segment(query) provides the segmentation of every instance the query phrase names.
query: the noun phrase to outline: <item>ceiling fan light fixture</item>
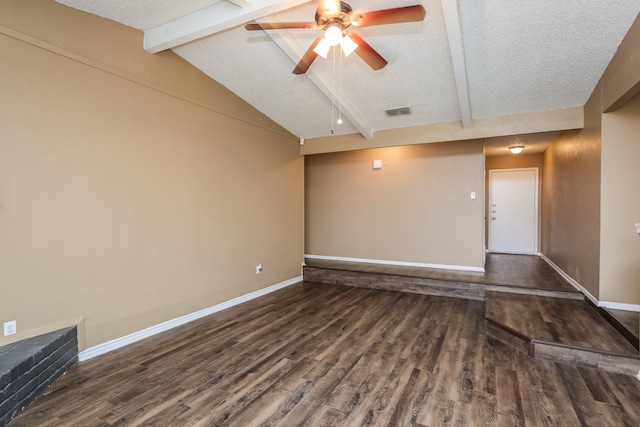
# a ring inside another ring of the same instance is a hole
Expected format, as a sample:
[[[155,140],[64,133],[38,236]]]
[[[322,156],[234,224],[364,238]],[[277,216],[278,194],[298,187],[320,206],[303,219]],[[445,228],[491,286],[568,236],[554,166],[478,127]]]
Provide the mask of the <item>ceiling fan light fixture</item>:
[[[345,55],[345,57],[348,57],[357,47],[358,49],[358,44],[352,40],[349,36],[346,36],[342,38],[341,45],[343,51]]]
[[[328,53],[331,46],[330,45],[328,41],[324,38],[321,38],[318,44],[313,50],[317,54],[325,59],[327,59]]]
[[[509,147],[509,151],[510,150],[512,154],[517,154],[521,153],[524,149],[525,147],[521,145],[517,145],[519,146],[513,146]]]
[[[342,34],[342,30],[338,26],[332,25],[325,31],[324,39],[328,42],[330,46],[336,46],[341,43],[342,39],[343,39]]]

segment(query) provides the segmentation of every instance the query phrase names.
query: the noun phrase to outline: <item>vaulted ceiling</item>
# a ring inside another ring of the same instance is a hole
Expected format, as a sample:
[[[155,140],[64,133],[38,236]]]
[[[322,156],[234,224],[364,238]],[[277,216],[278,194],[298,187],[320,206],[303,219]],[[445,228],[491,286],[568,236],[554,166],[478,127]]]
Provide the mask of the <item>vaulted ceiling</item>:
[[[427,11],[424,21],[357,28],[357,32],[389,63],[382,70],[373,70],[357,55],[317,58],[305,74],[296,75],[291,72],[307,49],[323,32],[318,29],[296,29],[261,31],[246,31],[244,24],[253,20],[262,23],[313,21],[319,3],[297,0],[56,0],[61,3],[144,31],[144,48],[153,53],[170,49],[242,98],[299,138],[316,138],[334,135],[358,134],[373,139],[378,131],[453,122],[462,129],[473,128],[478,120],[516,117],[527,120],[527,113],[563,111],[584,105],[624,36],[640,11],[640,0],[421,0],[352,0],[348,2],[355,12],[394,8],[422,4]],[[389,116],[385,111],[409,106],[410,114]]]

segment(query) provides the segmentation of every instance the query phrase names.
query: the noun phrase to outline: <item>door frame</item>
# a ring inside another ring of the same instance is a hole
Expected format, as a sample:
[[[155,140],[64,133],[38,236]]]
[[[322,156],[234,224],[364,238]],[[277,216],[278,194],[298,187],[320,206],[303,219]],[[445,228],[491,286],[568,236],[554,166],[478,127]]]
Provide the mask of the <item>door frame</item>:
[[[524,170],[534,171],[535,180],[534,181],[534,238],[535,238],[533,255],[538,255],[540,251],[539,247],[540,241],[540,237],[539,233],[540,227],[539,223],[540,213],[540,208],[539,201],[540,197],[539,192],[539,167],[525,167],[523,168],[516,168],[494,169],[489,169],[488,189],[487,193],[488,195],[486,207],[486,216],[488,225],[487,248],[487,252],[491,253],[491,232],[492,222],[491,218],[492,190],[492,181],[494,173],[520,171],[526,171]],[[525,253],[516,253],[520,255]]]

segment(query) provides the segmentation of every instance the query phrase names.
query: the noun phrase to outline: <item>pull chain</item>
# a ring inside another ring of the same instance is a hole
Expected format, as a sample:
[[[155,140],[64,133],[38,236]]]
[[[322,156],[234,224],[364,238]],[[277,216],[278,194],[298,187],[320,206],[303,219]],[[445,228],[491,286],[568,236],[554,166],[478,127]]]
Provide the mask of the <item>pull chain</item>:
[[[340,56],[339,69],[339,78],[338,99],[338,104],[339,110],[337,124],[340,125],[343,123],[342,118],[341,90],[342,88],[342,66],[343,58],[342,51],[340,51],[339,58]]]
[[[331,122],[331,133],[333,136],[334,132],[334,122],[335,100],[335,77],[336,55],[336,48],[337,47],[333,46],[333,50],[332,75],[332,99]]]

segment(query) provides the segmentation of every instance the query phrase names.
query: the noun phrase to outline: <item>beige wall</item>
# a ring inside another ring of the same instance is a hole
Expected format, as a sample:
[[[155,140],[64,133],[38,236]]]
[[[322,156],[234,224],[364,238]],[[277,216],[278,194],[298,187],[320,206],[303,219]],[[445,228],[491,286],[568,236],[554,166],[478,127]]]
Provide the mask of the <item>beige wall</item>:
[[[312,255],[483,268],[484,161],[482,140],[429,144],[305,156],[306,234],[306,253]],[[383,160],[382,170],[372,170],[373,159]],[[471,191],[477,192],[477,200],[470,200]]]
[[[623,105],[635,96],[640,93],[640,45],[640,14],[639,14],[617,50],[602,78],[603,104],[603,110],[606,112],[614,111]]]
[[[517,155],[511,154],[496,156],[487,156],[486,161],[486,170],[495,169],[527,168],[537,167],[542,170],[543,158],[543,153],[538,153],[526,154],[522,153]]]
[[[640,115],[638,111],[638,100],[634,98],[640,90],[640,70],[637,66],[640,60],[640,16],[628,32],[585,106],[585,129],[565,132],[545,151],[543,181],[543,253],[585,288],[589,293],[600,301],[640,305],[640,293],[637,286],[638,276],[638,237],[634,235],[633,223],[637,222],[639,201],[637,187],[640,178],[637,161],[640,150],[637,137],[639,131]]]
[[[581,130],[563,132],[547,149],[544,154],[543,174],[542,223],[542,253],[580,284],[595,298],[599,298],[599,256],[600,234],[600,173],[601,105],[599,93],[597,89],[585,107],[585,128]]]
[[[601,212],[601,238],[600,298],[605,301],[624,302],[640,304],[640,240],[633,224],[640,223],[640,94],[616,111],[604,114],[602,125],[602,171],[601,194],[602,205]]]
[[[7,1],[0,3],[0,94],[0,281],[3,291],[0,300],[0,322],[17,319],[18,339],[65,324],[81,322],[81,346],[92,346],[299,276],[303,250],[303,163],[297,140],[171,53],[153,56],[143,51],[139,32],[47,1]],[[254,273],[258,261],[265,266],[261,276]]]
[[[4,34],[44,48],[52,52],[117,75],[224,115],[244,121],[258,127],[264,128],[288,137],[289,133],[215,81],[205,77],[200,71],[191,66],[187,66],[182,58],[170,51],[153,54],[143,51],[143,33],[132,28],[61,5],[51,0],[1,0],[0,5],[0,31]]]
[[[601,241],[600,254],[601,258],[600,285],[601,300],[640,305],[640,296],[638,266],[640,262],[640,244],[632,226],[640,217],[640,198],[638,191],[640,180],[640,170],[638,163],[640,152],[640,144],[638,137],[640,130],[640,50],[640,14],[619,47],[601,79],[603,108],[607,113],[602,115],[602,174]]]

